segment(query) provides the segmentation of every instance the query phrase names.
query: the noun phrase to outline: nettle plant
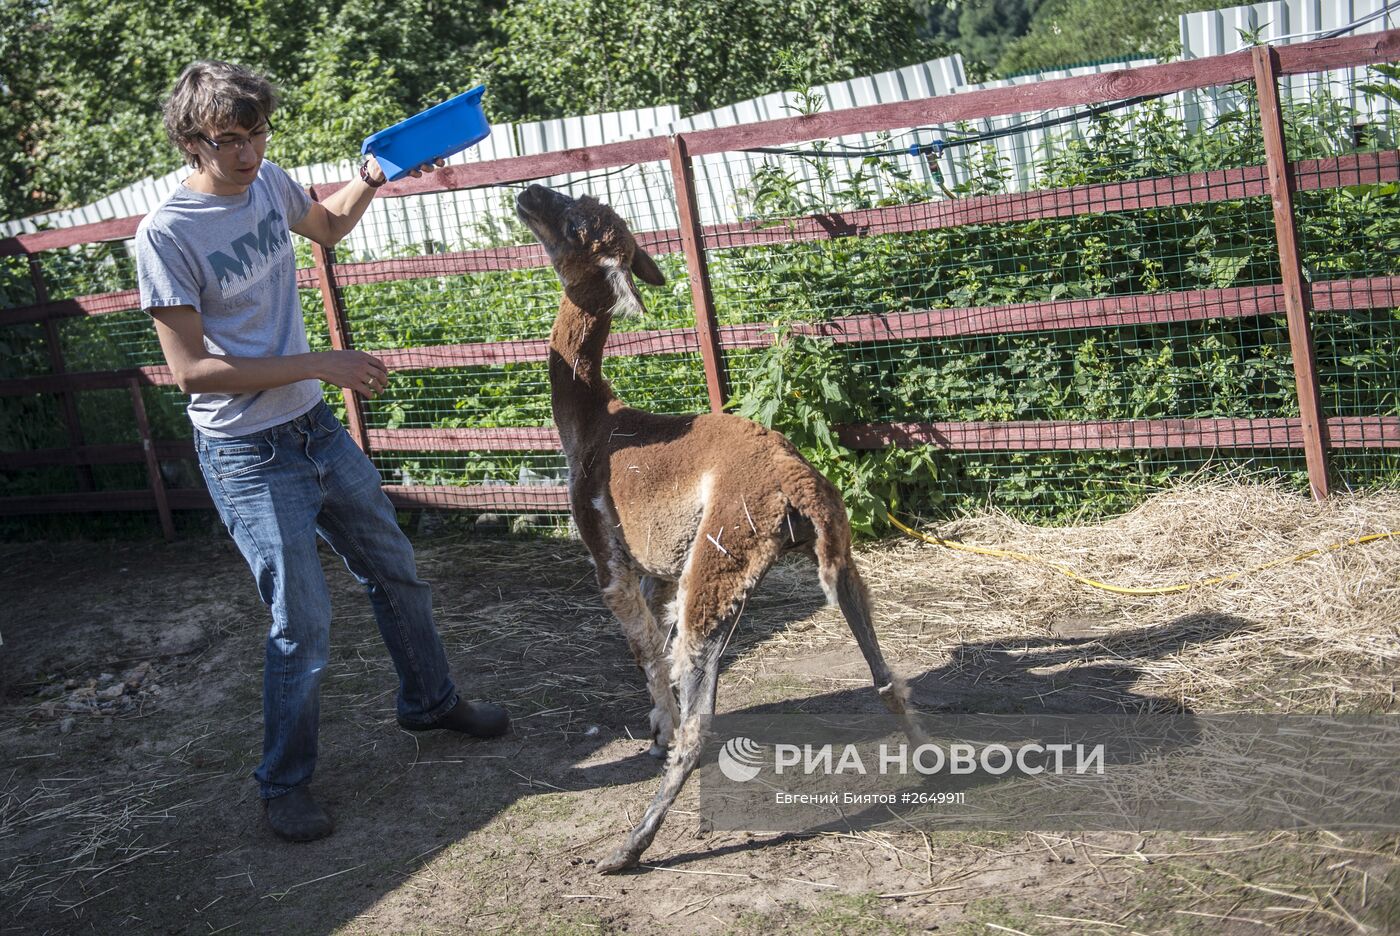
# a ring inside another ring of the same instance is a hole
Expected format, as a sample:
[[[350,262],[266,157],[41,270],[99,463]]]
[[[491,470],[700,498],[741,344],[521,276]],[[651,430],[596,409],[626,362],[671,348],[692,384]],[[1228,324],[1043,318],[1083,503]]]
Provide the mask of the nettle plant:
[[[931,445],[910,449],[889,448],[863,452],[857,458],[838,441],[838,427],[856,423],[870,410],[865,390],[872,375],[869,363],[848,360],[832,342],[780,326],[773,344],[745,374],[747,383],[732,408],[739,415],[783,432],[811,463],[842,491],[853,530],[872,536],[885,526],[885,510],[900,507],[904,497],[915,491],[920,507],[939,502],[939,469]]]

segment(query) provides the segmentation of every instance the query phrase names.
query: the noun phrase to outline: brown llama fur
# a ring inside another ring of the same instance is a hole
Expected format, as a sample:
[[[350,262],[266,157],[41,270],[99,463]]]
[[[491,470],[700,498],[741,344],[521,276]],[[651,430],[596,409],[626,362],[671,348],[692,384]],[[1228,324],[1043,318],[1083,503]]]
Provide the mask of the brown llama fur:
[[[730,414],[660,415],[632,409],[616,397],[602,373],[603,351],[614,313],[642,309],[632,277],[659,287],[665,277],[613,210],[591,197],[573,198],[534,184],[517,198],[517,212],[544,246],[565,288],[550,340],[550,373],[553,413],[568,463],[571,510],[581,538],[592,556],[604,600],[620,622],[652,695],[653,755],[669,754],[661,788],[628,839],[597,866],[604,873],[636,865],[699,757],[702,744],[701,717],[713,714],[720,658],[746,598],[780,554],[795,549],[814,557],[827,600],[840,606],[867,661],[880,696],[913,737],[918,732],[906,710],[907,689],[884,663],[872,625],[870,599],[852,558],[850,526],[838,491],[780,434]]]

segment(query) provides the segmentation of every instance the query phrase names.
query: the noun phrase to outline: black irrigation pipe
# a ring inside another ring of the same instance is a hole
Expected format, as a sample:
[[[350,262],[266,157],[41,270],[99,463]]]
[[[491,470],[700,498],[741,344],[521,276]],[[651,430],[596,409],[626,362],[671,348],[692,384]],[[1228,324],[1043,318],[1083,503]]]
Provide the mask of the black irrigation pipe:
[[[937,157],[947,148],[981,142],[1031,130],[1043,129],[1132,106],[1165,96],[1159,93],[1099,105],[1077,112],[1028,124],[1019,124],[986,133],[950,141],[938,140],[923,144],[916,143],[906,148],[879,151],[844,148],[821,150],[803,150],[775,147],[748,148],[738,152],[830,158],[857,158],[904,155],[917,156],[933,153]],[[636,167],[635,163],[577,177],[569,182],[570,186],[614,175]],[[498,188],[525,189],[533,179],[514,183],[497,183]],[[905,133],[921,132],[916,128]],[[555,176],[540,176],[539,178],[551,178]]]
[[[988,141],[1019,133],[1053,127],[1140,104],[1166,96],[1166,94],[1152,94],[1098,105],[1068,114],[1029,123],[1020,123],[996,130],[949,140],[940,139],[925,143],[916,143],[906,148],[878,150],[867,148],[839,148],[808,150],[774,147],[749,148],[741,152],[816,158],[865,158],[869,157],[941,155],[944,150]],[[935,128],[919,128],[905,133],[915,133]]]
[[[641,164],[637,163],[631,163],[574,178],[566,184],[570,187],[582,183],[618,174],[634,168]],[[551,175],[539,176],[529,179],[511,183],[492,183],[493,187],[524,190],[531,184],[540,179],[554,178],[562,176],[572,176],[572,173],[556,173]]]

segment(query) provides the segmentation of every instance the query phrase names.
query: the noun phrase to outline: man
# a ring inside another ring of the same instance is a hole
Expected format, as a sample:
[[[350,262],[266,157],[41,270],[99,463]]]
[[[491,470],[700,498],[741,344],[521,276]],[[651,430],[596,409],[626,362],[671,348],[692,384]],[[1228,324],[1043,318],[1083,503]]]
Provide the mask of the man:
[[[314,799],[308,785],[316,764],[320,685],[328,660],[330,602],[317,551],[318,534],[367,588],[378,626],[398,674],[397,720],[406,730],[450,729],[478,737],[497,737],[509,730],[509,715],[500,705],[460,700],[432,617],[430,590],[417,576],[411,546],[399,527],[376,470],[322,401],[321,381],[373,398],[386,387],[387,369],[375,356],[357,351],[309,352],[296,285],[291,230],[330,248],[354,228],[385,178],[372,157],[362,164],[359,178],[317,204],[280,168],[264,159],[277,94],[266,79],[238,65],[202,60],[183,70],[163,108],[166,133],[194,171],[173,194],[143,220],[136,235],[136,256],[142,307],[153,317],[165,358],[182,391],[188,392],[200,466],[221,517],[253,572],[260,595],[273,612],[263,675],[264,758],[254,773],[271,830],[290,841],[313,841],[333,832],[333,819]]]

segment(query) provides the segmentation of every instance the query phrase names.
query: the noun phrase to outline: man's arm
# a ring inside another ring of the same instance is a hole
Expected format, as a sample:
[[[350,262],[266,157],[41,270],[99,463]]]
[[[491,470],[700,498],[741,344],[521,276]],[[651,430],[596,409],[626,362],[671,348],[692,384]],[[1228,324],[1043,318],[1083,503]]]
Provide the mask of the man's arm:
[[[387,372],[385,365],[372,355],[358,351],[333,351],[258,358],[210,354],[205,345],[202,315],[189,305],[150,309],[165,358],[182,392],[245,393],[270,389],[307,379],[317,379],[342,388],[349,388],[371,399],[386,388]]]
[[[324,202],[312,202],[304,217],[291,230],[327,248],[334,246],[348,234],[360,220],[374,196],[375,189],[357,176],[347,184],[326,198]],[[378,181],[384,179],[384,173],[371,155],[368,160],[367,169],[372,179]],[[443,164],[440,159],[436,165],[426,164],[412,171],[411,175],[416,178]]]

